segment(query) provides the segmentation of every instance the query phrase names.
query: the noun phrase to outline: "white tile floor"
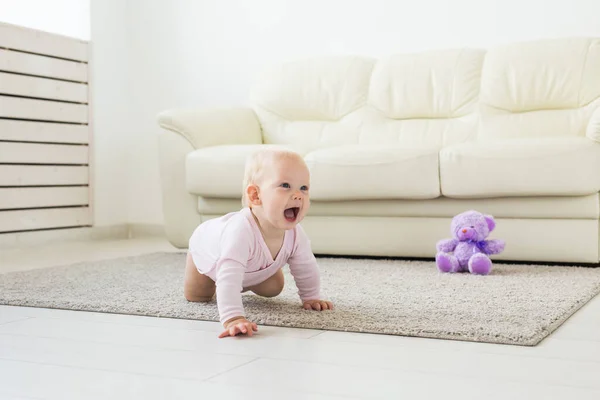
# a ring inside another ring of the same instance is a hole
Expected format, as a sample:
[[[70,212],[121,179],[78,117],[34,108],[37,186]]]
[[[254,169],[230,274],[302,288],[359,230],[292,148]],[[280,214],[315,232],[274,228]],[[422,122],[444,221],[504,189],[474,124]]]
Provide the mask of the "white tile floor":
[[[439,399],[600,399],[600,298],[596,298],[582,309],[549,338],[536,347],[523,347],[378,335],[267,327],[259,326],[259,334],[252,338],[217,339],[218,323],[42,309],[0,306],[0,399],[177,399],[181,398],[252,399]],[[174,249],[162,239],[134,239],[118,241],[74,242],[31,249],[4,250],[0,255],[0,273],[92,260]]]

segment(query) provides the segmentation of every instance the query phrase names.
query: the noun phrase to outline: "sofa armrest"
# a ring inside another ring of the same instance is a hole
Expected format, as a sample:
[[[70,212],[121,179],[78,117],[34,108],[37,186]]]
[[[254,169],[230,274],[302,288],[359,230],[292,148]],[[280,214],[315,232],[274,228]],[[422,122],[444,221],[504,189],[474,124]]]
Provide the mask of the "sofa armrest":
[[[261,128],[255,113],[251,108],[231,108],[229,109],[174,109],[164,111],[158,114],[158,122],[161,127],[181,135],[196,149],[209,146],[233,144],[262,144]]]
[[[202,217],[198,211],[198,196],[190,194],[186,188],[186,157],[196,149],[211,146],[234,144],[262,144],[261,128],[253,111],[245,108],[231,109],[204,110],[196,109],[178,109],[164,111],[158,115],[158,124],[165,129],[160,131],[158,136],[159,158],[159,167],[161,183],[162,204],[166,237],[173,245],[179,248],[186,248],[190,237],[194,230],[202,221]]]
[[[597,107],[590,119],[588,123],[586,131],[586,135],[588,138],[597,142],[600,142],[600,107]]]

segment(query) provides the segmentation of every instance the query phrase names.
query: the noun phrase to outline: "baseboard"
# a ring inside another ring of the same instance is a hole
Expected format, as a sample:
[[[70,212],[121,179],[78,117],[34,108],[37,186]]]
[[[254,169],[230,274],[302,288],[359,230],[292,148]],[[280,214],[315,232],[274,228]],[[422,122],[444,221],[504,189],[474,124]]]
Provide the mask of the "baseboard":
[[[155,237],[166,237],[164,225],[153,224],[128,224],[128,234],[130,238]]]
[[[120,224],[116,225],[74,228],[58,229],[4,234],[0,234],[0,249],[10,249],[35,246],[39,246],[68,241],[97,240],[122,240],[149,237],[165,237],[163,226],[151,224]]]

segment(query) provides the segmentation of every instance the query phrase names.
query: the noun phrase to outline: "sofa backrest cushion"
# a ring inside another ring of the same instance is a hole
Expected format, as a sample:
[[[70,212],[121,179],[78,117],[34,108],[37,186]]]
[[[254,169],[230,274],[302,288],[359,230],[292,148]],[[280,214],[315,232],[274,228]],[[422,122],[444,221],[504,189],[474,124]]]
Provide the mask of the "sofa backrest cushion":
[[[484,53],[477,50],[466,49],[460,50],[431,51],[417,54],[397,55],[382,60],[375,65],[371,79],[368,103],[376,109],[382,112],[385,117],[392,119],[418,119],[451,118],[463,116],[473,112],[479,95],[480,75]]]
[[[590,117],[600,101],[600,40],[587,38],[566,38],[562,39],[545,39],[498,46],[489,50],[484,61],[481,84],[481,137],[492,138],[580,135],[584,135]]]
[[[341,56],[318,57],[285,63],[275,67],[268,72],[256,87],[253,94],[257,105],[289,121],[338,121],[351,112],[364,105],[368,91],[370,75],[375,61],[364,57]]]

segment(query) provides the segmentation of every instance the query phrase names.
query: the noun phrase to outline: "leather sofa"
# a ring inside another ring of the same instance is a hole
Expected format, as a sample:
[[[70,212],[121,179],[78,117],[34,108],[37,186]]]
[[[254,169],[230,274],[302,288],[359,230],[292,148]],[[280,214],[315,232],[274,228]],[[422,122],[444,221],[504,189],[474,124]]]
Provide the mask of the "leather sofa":
[[[353,55],[317,57],[283,62],[265,71],[253,87],[248,106],[225,109],[171,109],[158,114],[161,181],[166,234],[173,245],[184,249],[195,226],[204,221],[241,208],[242,179],[246,156],[263,146],[285,146],[302,153],[311,171],[311,209],[302,224],[310,237],[315,254],[434,258],[436,241],[450,236],[451,217],[470,208],[495,216],[498,225],[490,237],[506,239],[506,250],[493,258],[520,261],[599,263],[600,176],[600,38],[561,38],[512,43],[487,49],[449,49],[409,54],[397,54],[381,59]]]

